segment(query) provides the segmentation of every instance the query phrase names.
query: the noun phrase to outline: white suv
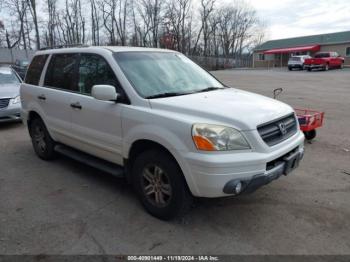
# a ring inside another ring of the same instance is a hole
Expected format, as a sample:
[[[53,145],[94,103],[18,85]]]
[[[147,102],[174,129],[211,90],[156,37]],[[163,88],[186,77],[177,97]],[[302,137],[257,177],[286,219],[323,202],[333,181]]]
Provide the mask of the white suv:
[[[27,124],[36,155],[45,160],[53,159],[57,151],[87,164],[118,176],[124,176],[134,187],[144,207],[153,215],[162,219],[169,219],[183,212],[190,204],[193,197],[222,197],[249,193],[296,168],[303,155],[304,134],[299,130],[298,122],[292,108],[284,103],[259,95],[227,87],[181,53],[168,50],[124,47],[85,47],[38,51],[29,66],[25,81],[21,86],[22,112],[23,122]]]

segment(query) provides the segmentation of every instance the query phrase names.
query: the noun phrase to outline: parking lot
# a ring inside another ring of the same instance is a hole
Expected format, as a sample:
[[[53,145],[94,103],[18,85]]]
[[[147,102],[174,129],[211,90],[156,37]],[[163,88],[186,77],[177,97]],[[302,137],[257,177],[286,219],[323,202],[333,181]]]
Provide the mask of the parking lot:
[[[121,180],[63,157],[51,162],[45,162],[37,158],[34,154],[26,128],[20,124],[0,124],[0,254],[191,254],[350,254],[350,69],[332,70],[325,72],[288,71],[284,69],[270,70],[235,70],[217,71],[213,74],[228,85],[272,97],[273,89],[281,87],[284,92],[277,98],[297,108],[308,108],[325,111],[325,126],[320,129],[315,140],[305,144],[306,150],[305,157],[299,169],[287,177],[282,177],[251,195],[228,199],[200,200],[190,213],[181,219],[165,222],[152,217],[144,211],[129,186]]]

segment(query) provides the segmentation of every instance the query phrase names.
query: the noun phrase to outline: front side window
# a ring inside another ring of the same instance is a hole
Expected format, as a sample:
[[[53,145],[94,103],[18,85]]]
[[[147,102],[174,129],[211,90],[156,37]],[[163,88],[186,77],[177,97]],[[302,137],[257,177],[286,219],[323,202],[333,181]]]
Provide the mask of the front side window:
[[[78,85],[80,93],[89,95],[91,94],[91,90],[94,85],[111,85],[115,87],[117,92],[120,93],[118,82],[114,73],[105,59],[98,55],[90,54],[82,54],[79,65],[79,76]]]
[[[113,55],[125,75],[140,95],[145,98],[155,98],[162,95],[166,96],[177,95],[182,95],[190,93],[199,92],[209,89],[223,88],[224,86],[206,71],[186,57],[181,54],[170,52],[118,52]]]
[[[30,65],[26,74],[26,76],[25,83],[33,85],[38,85],[41,75],[43,69],[47,59],[48,55],[37,55],[39,56],[35,56],[30,64]]]
[[[10,70],[1,70],[1,67],[0,69],[0,85],[12,84],[16,84],[20,83],[20,81],[16,75]]]
[[[45,79],[45,86],[73,91],[78,91],[76,83],[75,74],[76,70],[76,63],[79,57],[79,54],[54,54],[51,59],[47,71]]]

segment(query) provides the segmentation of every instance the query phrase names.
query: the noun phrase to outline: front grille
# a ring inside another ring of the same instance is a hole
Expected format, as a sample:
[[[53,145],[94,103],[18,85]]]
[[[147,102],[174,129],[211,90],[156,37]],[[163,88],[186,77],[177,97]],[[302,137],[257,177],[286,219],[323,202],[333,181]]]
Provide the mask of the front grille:
[[[10,99],[11,98],[7,98],[3,99],[0,99],[0,109],[3,108],[4,108],[8,107]]]
[[[257,129],[261,137],[267,145],[272,146],[277,144],[290,137],[296,133],[297,129],[297,124],[296,119],[294,114],[292,114],[287,116],[271,122],[264,124],[258,126]]]

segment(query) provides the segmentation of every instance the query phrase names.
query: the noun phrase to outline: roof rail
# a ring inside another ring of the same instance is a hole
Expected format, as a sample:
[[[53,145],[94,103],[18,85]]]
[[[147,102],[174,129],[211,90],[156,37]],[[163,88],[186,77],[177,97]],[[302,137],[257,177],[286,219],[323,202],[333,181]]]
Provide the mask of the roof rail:
[[[89,47],[89,45],[83,44],[65,44],[61,45],[58,45],[50,47],[45,47],[38,49],[41,50],[57,49],[66,48],[81,47]]]

